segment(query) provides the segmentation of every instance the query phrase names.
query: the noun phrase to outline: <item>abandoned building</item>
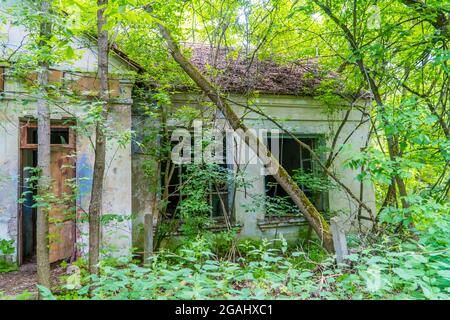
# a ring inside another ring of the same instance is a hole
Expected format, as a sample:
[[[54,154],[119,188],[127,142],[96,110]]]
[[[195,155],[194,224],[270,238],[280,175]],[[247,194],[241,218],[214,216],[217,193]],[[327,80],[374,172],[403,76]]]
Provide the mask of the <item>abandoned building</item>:
[[[246,68],[241,59],[232,59],[218,51],[218,58],[214,57],[216,67],[222,71],[215,80],[228,95],[232,106],[250,128],[272,130],[278,128],[270,119],[245,107],[250,102],[245,93],[256,92],[251,99],[251,105],[281,123],[294,135],[315,150],[336,146],[346,145],[336,157],[331,168],[345,185],[371,208],[376,207],[373,185],[356,179],[359,172],[344,165],[352,153],[365,147],[369,132],[369,122],[364,112],[365,100],[359,103],[359,108],[353,108],[349,105],[332,106],[315,98],[315,89],[321,81],[315,62],[296,65],[280,65],[270,61],[256,61],[251,68]],[[82,97],[78,101],[62,98],[60,103],[52,105],[51,148],[51,162],[54,194],[58,197],[71,192],[64,182],[73,180],[77,191],[75,199],[76,214],[69,218],[61,218],[61,207],[54,206],[50,213],[50,230],[61,235],[58,240],[51,241],[50,253],[52,262],[81,255],[87,250],[88,232],[86,220],[81,218],[88,210],[93,165],[92,128],[75,129],[77,119],[88,117],[87,103],[95,100],[98,88],[95,41],[87,37],[74,42],[76,59],[50,67],[50,81]],[[161,182],[145,175],[143,164],[149,157],[134,140],[141,136],[144,127],[154,125],[153,120],[140,112],[132,95],[136,74],[141,67],[116,49],[111,51],[109,60],[111,104],[108,126],[111,131],[119,134],[107,140],[107,163],[103,201],[103,213],[124,217],[104,224],[102,234],[102,243],[111,247],[111,253],[128,254],[131,248],[141,246],[142,238],[141,232],[144,214],[153,214],[152,200],[162,195],[150,185]],[[36,212],[30,192],[30,168],[37,165],[37,145],[36,100],[30,93],[29,83],[33,76],[19,77],[11,72],[11,62],[5,60],[9,52],[20,49],[27,31],[17,26],[2,28],[0,62],[0,239],[14,240],[16,250],[13,259],[21,263],[33,257],[35,250]],[[275,237],[281,235],[289,239],[296,239],[305,222],[299,212],[277,216],[266,207],[254,205],[255,196],[282,197],[286,195],[269,174],[261,174],[264,168],[258,161],[244,166],[233,165],[242,156],[255,157],[254,153],[236,139],[228,139],[224,146],[227,168],[235,173],[238,169],[249,183],[243,189],[225,185],[221,190],[211,190],[211,219],[226,213],[239,228],[241,237]],[[310,153],[299,146],[290,134],[279,133],[279,162],[291,174],[300,169],[310,173],[317,169]],[[320,210],[355,218],[359,205],[339,188],[331,188],[317,197],[316,204]],[[202,94],[186,87],[172,94],[170,108],[173,112],[186,106],[196,109],[208,106]],[[203,46],[193,46],[191,61],[205,73],[212,62],[210,51]],[[183,183],[177,169],[170,183],[175,185],[168,199],[169,207],[182,198],[176,191],[176,185]],[[210,114],[203,119],[214,119],[214,126],[226,126],[225,119],[209,105]],[[120,133],[135,132],[130,140],[121,140]],[[308,196],[314,195],[307,187],[301,186]],[[271,146],[270,135],[265,141]],[[172,124],[176,128],[177,121],[173,118]]]

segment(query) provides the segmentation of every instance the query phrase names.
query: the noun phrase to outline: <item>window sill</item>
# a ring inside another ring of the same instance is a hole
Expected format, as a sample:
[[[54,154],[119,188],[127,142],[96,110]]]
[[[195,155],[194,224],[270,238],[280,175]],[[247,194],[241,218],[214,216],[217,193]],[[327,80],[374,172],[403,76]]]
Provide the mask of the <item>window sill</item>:
[[[299,226],[307,225],[308,224],[306,220],[302,217],[296,216],[272,216],[270,217],[265,217],[265,219],[257,222],[258,227],[262,230],[284,227]]]
[[[202,230],[214,232],[218,232],[227,230],[228,229],[224,221],[220,219],[212,219],[211,224],[202,228]],[[181,231],[181,227],[184,222],[181,220],[177,219],[178,225],[175,231],[169,233],[168,236],[182,236],[183,232]],[[239,232],[242,227],[242,225],[238,223],[232,223],[230,227],[234,229],[237,228]],[[154,226],[154,232],[156,232],[156,228]]]

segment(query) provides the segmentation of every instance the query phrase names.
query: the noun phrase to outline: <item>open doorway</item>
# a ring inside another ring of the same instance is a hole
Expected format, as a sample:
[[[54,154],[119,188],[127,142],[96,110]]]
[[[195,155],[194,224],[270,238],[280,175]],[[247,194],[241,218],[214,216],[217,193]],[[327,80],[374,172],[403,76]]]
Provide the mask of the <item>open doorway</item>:
[[[50,161],[51,173],[51,204],[49,214],[50,263],[75,257],[76,220],[75,213],[74,182],[76,175],[75,134],[68,122],[51,122],[51,157]],[[21,264],[34,262],[36,253],[36,224],[37,212],[35,199],[37,194],[36,183],[36,168],[38,163],[37,132],[37,123],[30,121],[20,123],[21,127],[20,148],[21,170],[20,185],[21,203],[19,213],[19,241],[18,259]]]
[[[37,211],[34,205],[34,198],[36,195],[36,190],[32,183],[34,174],[32,168],[37,167],[37,149],[25,149],[21,151],[22,165],[22,188],[21,192],[23,201],[22,208],[21,230],[22,236],[22,262],[30,262],[34,260],[36,251],[36,221]]]

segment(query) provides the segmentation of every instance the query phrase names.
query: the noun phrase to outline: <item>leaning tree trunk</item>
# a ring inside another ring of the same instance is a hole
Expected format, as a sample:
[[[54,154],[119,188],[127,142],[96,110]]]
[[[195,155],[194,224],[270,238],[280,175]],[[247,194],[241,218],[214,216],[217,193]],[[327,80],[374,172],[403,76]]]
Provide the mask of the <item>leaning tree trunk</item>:
[[[323,245],[328,252],[334,252],[332,237],[329,226],[323,217],[285,170],[267,148],[245,125],[227,102],[213,85],[185,58],[168,30],[163,25],[158,24],[162,36],[166,41],[167,45],[174,59],[188,75],[205,93],[209,98],[220,110],[228,121],[231,126],[241,137],[245,142],[257,155],[265,164],[275,169],[274,177],[291,198],[298,207],[311,226],[322,241]]]
[[[100,82],[99,100],[103,103],[101,114],[101,118],[97,121],[96,126],[95,155],[91,195],[91,199],[89,209],[89,270],[91,274],[98,274],[98,268],[101,233],[101,218],[104,181],[106,150],[106,145],[104,129],[105,122],[107,121],[109,96],[108,83],[108,31],[103,29],[106,22],[104,14],[105,8],[108,2],[107,0],[98,0],[97,4],[99,8],[97,12],[98,50],[98,75]]]
[[[49,64],[48,59],[42,57],[39,63],[39,69],[37,75],[37,80],[40,91],[37,101],[38,127],[38,164],[39,171],[38,192],[39,202],[42,202],[46,195],[50,190],[51,173],[50,166],[51,153],[50,146],[50,113],[46,90],[48,83],[48,74]],[[51,281],[49,257],[49,223],[48,219],[49,207],[43,203],[39,203],[37,209],[36,232],[37,274],[38,284],[47,288],[51,287]],[[51,24],[48,16],[50,13],[50,2],[42,1],[40,9],[43,15],[41,18],[39,47],[42,49],[48,47],[48,41],[51,35]]]

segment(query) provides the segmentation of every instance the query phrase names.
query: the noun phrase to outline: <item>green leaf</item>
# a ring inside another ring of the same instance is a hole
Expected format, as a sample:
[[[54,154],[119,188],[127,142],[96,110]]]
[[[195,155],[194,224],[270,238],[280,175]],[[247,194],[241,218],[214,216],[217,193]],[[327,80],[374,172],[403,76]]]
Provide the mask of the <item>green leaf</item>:
[[[56,300],[56,298],[48,288],[44,286],[38,285],[37,286],[37,287],[39,291],[40,295],[43,299],[44,300]]]
[[[398,268],[393,268],[394,273],[395,273],[401,278],[404,280],[408,281],[416,278],[416,276],[412,271],[408,269]]]
[[[67,46],[65,50],[65,57],[69,60],[73,59],[75,57],[75,53],[72,47],[71,46]]]

